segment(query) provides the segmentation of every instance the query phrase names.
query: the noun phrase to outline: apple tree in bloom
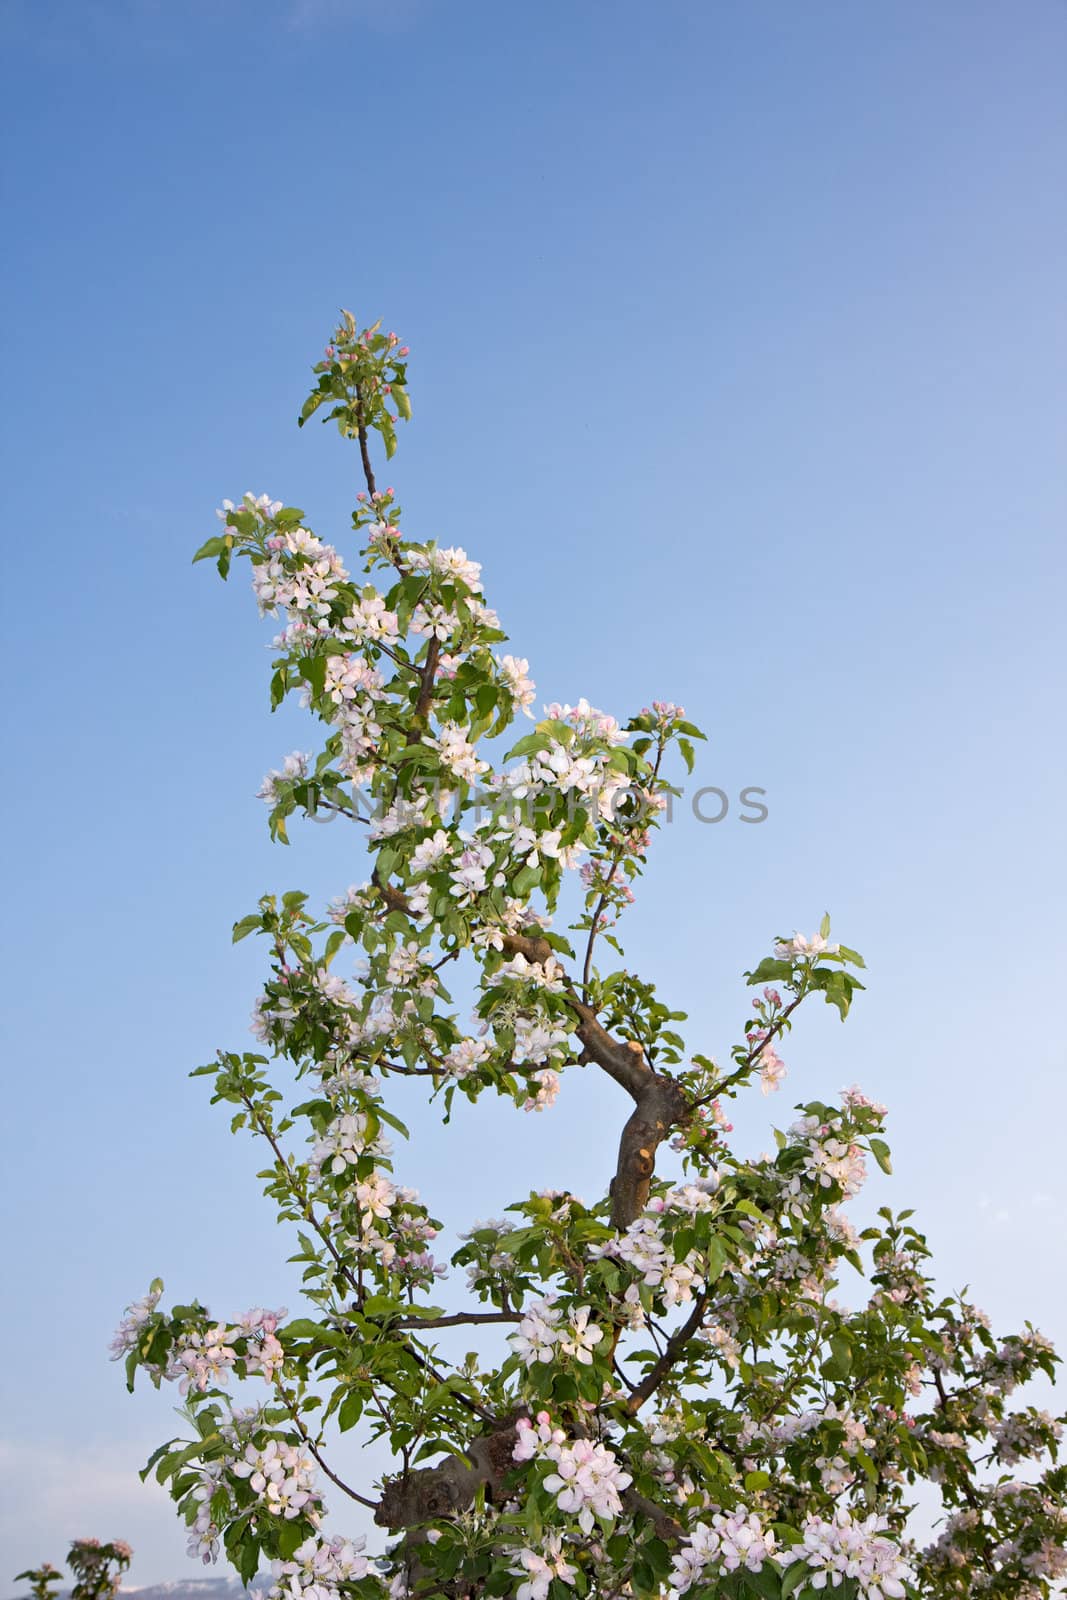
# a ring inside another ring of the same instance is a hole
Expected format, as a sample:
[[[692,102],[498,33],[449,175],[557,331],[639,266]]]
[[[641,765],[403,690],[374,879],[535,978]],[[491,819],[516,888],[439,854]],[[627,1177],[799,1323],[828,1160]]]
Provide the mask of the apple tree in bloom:
[[[374,452],[395,453],[398,422],[410,418],[406,347],[346,314],[319,364],[300,422],[321,411],[358,450],[364,486],[356,497],[351,552],[317,537],[303,511],[263,495],[224,503],[221,529],[197,552],[226,576],[243,557],[261,613],[276,620],[271,704],[298,695],[318,732],[263,782],[272,833],[283,842],[293,817],[332,815],[366,845],[365,878],[320,910],[298,891],[264,897],[233,934],[261,936],[269,969],[253,1015],[256,1050],[225,1051],[201,1069],[237,1133],[263,1147],[267,1196],[292,1231],[306,1305],[297,1317],[281,1309],[164,1305],[159,1281],[128,1311],[114,1342],[129,1376],[178,1386],[188,1427],[145,1467],[174,1495],[195,1557],[228,1559],[245,1582],[269,1566],[276,1600],[431,1597],[865,1597],[1047,1597],[1067,1568],[1066,1474],[1055,1463],[1063,1423],[1015,1394],[1035,1374],[1053,1377],[1057,1356],[1032,1325],[999,1337],[968,1297],[938,1292],[911,1212],[885,1209],[859,1233],[847,1214],[872,1162],[889,1171],[885,1108],[857,1089],[805,1099],[775,1135],[775,1152],[751,1160],[731,1146],[731,1101],[782,1087],[784,1042],[804,1005],[823,1001],[847,1018],[863,961],[829,932],[771,938],[746,975],[756,997],[732,1044],[695,1051],[679,1031],[685,1017],[624,963],[621,926],[671,795],[701,736],[676,705],[658,701],[621,720],[580,700],[538,708],[528,660],[511,653],[474,558],[407,529],[394,488],[378,486]],[[523,1116],[551,1116],[566,1073],[598,1074],[618,1156],[607,1194],[517,1194],[501,1219],[449,1218],[460,1247],[441,1260],[441,1198],[413,1187],[391,1089],[416,1078],[461,1140],[466,1104],[500,1095]],[[384,1477],[353,1482],[337,1468],[337,1438],[348,1431],[391,1452]],[[343,1532],[345,1503],[375,1536]],[[455,1357],[457,1329],[486,1353]]]
[[[120,1540],[103,1543],[94,1537],[72,1541],[66,1562],[74,1574],[75,1581],[71,1591],[71,1600],[113,1600],[118,1592],[122,1575],[129,1567],[133,1552],[129,1544]],[[62,1573],[47,1561],[38,1568],[24,1571],[16,1575],[16,1582],[27,1580],[34,1600],[55,1600],[57,1588],[62,1582]]]

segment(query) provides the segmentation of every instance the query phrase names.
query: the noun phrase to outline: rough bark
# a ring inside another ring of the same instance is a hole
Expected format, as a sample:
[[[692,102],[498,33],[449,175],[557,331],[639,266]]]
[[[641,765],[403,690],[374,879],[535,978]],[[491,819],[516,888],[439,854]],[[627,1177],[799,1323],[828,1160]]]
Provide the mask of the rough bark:
[[[454,1516],[469,1508],[479,1487],[485,1485],[490,1501],[499,1496],[505,1476],[514,1468],[513,1452],[516,1441],[516,1422],[524,1412],[519,1411],[496,1425],[492,1430],[471,1441],[466,1459],[454,1456],[435,1466],[414,1469],[387,1482],[374,1516],[375,1523],[396,1532],[436,1518]]]
[[[636,1105],[625,1125],[621,1136],[616,1173],[609,1188],[612,1226],[623,1232],[644,1210],[648,1200],[658,1147],[672,1129],[685,1121],[688,1115],[688,1102],[683,1088],[675,1080],[650,1073],[636,1100]]]
[[[685,1538],[685,1532],[681,1524],[663,1508],[631,1488],[627,1488],[621,1495],[623,1504],[628,1511],[645,1517],[652,1525],[657,1536],[668,1544],[679,1543]]]
[[[626,1410],[634,1416],[670,1372],[689,1342],[696,1334],[700,1328],[708,1301],[707,1292],[696,1297],[693,1309],[687,1321],[670,1336],[663,1352],[641,1382],[633,1390],[626,1401]]]
[[[654,1076],[640,1046],[634,1041],[617,1041],[600,1023],[594,1011],[583,1003],[572,992],[567,995],[580,1020],[577,1032],[583,1046],[583,1060],[591,1060],[598,1065],[637,1101]]]
[[[635,1104],[621,1134],[616,1170],[609,1189],[612,1227],[622,1232],[646,1209],[658,1147],[674,1128],[685,1124],[692,1112],[686,1093],[676,1081],[653,1071],[639,1043],[613,1038],[570,980],[565,978],[566,999],[578,1019],[577,1034],[582,1046],[581,1061],[595,1063],[628,1093]],[[375,1523],[392,1531],[412,1529],[435,1518],[456,1516],[470,1507],[480,1486],[484,1486],[490,1501],[501,1497],[504,1479],[514,1466],[515,1426],[522,1410],[491,1425],[469,1444],[466,1458],[452,1457],[434,1466],[413,1469],[387,1482],[375,1514]],[[667,1511],[629,1488],[622,1497],[627,1509],[650,1520],[658,1536],[671,1543],[683,1537],[680,1525]],[[548,941],[538,936],[503,934],[504,952],[544,965],[556,956]],[[376,885],[388,909],[409,911],[406,895],[375,877]]]

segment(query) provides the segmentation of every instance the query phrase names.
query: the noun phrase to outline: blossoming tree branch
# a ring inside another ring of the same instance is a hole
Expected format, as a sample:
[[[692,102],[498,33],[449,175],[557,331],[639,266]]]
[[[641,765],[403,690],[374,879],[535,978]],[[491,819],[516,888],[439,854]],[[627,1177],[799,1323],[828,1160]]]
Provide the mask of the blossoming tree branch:
[[[76,1581],[70,1591],[70,1600],[114,1600],[119,1591],[122,1576],[129,1567],[133,1552],[129,1544],[119,1539],[104,1543],[92,1537],[71,1541],[67,1561]],[[38,1568],[26,1570],[16,1575],[16,1582],[27,1580],[33,1600],[57,1600],[56,1591],[63,1580],[61,1572],[47,1561]]]
[[[323,412],[358,449],[364,483],[353,517],[363,568],[309,530],[304,512],[263,496],[224,504],[221,531],[197,552],[226,574],[245,557],[261,612],[283,618],[270,687],[273,705],[296,693],[322,731],[318,750],[289,756],[262,788],[279,840],[293,814],[345,816],[367,844],[368,877],[319,914],[300,892],[266,897],[233,931],[264,938],[271,968],[253,1018],[260,1051],[223,1054],[202,1069],[238,1132],[262,1144],[267,1195],[294,1230],[308,1314],[230,1308],[221,1320],[196,1303],[163,1309],[158,1281],[121,1323],[114,1354],[183,1394],[188,1436],[163,1444],[145,1468],[169,1488],[205,1562],[224,1552],[245,1582],[269,1562],[279,1600],[369,1597],[798,1596],[1046,1596],[1067,1568],[1064,1470],[1054,1464],[1062,1422],[1008,1397],[1057,1358],[1031,1325],[999,1339],[970,1300],[934,1291],[924,1241],[905,1210],[857,1233],[845,1211],[872,1160],[889,1171],[883,1108],[855,1089],[803,1104],[769,1156],[745,1159],[730,1146],[729,1102],[750,1089],[777,1090],[786,1069],[778,1052],[802,1005],[822,999],[847,1017],[862,960],[828,933],[780,938],[747,975],[757,999],[727,1054],[691,1054],[653,985],[624,966],[618,930],[678,773],[700,735],[677,706],[658,702],[621,722],[581,700],[534,717],[528,661],[502,651],[506,637],[468,554],[408,534],[393,488],[378,487],[374,450],[394,454],[398,421],[409,418],[406,347],[344,314],[299,419]],[[618,1119],[618,1160],[608,1194],[586,1200],[553,1190],[516,1197],[505,1220],[454,1219],[462,1246],[445,1262],[431,1252],[442,1227],[390,1142],[406,1132],[388,1103],[394,1079],[419,1078],[462,1136],[462,1102],[499,1094],[525,1113],[549,1111],[566,1071],[602,1075],[605,1119]],[[383,1480],[349,1483],[336,1466],[336,1437],[350,1429],[392,1452]],[[333,1519],[350,1500],[382,1531],[378,1548],[323,1528],[327,1499]],[[450,1359],[449,1329],[480,1330],[487,1356]],[[465,1307],[445,1310],[433,1299],[439,1278],[466,1273]],[[937,1534],[915,1539],[913,1508],[941,1505]],[[477,994],[471,1022],[450,999],[449,985]]]

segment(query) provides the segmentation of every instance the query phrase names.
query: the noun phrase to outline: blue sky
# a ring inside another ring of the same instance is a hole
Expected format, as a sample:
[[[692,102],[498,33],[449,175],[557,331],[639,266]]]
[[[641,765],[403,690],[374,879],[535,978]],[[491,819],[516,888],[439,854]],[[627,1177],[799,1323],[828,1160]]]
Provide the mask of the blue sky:
[[[869,1202],[918,1205],[946,1288],[967,1284],[1003,1326],[1031,1319],[1066,1344],[1063,1042],[1056,1017],[1064,964],[1063,437],[1067,15],[1057,3],[731,4],[321,0],[5,0],[0,7],[5,165],[4,470],[10,660],[6,738],[5,1275],[2,1537],[12,1573],[89,1532],[135,1544],[134,1583],[192,1574],[170,1505],[139,1485],[135,1470],[172,1424],[165,1396],[127,1396],[105,1347],[122,1308],[157,1273],[222,1314],[293,1296],[284,1242],[257,1193],[255,1154],[235,1142],[186,1071],[223,1047],[242,1047],[261,966],[253,941],[231,950],[228,928],[265,890],[300,885],[324,898],[365,875],[356,842],[336,828],[297,829],[288,855],[270,844],[255,792],[262,772],[306,738],[297,717],[269,718],[265,630],[246,591],[188,563],[223,496],[263,490],[305,507],[318,532],[344,539],[357,462],[330,434],[293,426],[308,372],[342,303],[409,341],[415,417],[391,471],[413,533],[467,546],[544,700],[587,697],[621,715],[657,696],[681,701],[710,734],[693,784],[767,789],[768,821],[699,826],[682,805],[631,914],[627,953],[690,1018],[691,1048],[725,1051],[749,1003],[739,978],[777,932],[811,928],[829,906],[838,934],[867,955],[871,985],[844,1029],[829,1010],[805,1018],[789,1043],[786,1093],[740,1118],[739,1138],[757,1151],[794,1101],[856,1081],[890,1105],[897,1177],[872,1183]],[[456,1228],[550,1182],[593,1196],[607,1182],[621,1108],[601,1084],[576,1075],[551,1117],[484,1107],[448,1131],[418,1113],[403,1171]]]

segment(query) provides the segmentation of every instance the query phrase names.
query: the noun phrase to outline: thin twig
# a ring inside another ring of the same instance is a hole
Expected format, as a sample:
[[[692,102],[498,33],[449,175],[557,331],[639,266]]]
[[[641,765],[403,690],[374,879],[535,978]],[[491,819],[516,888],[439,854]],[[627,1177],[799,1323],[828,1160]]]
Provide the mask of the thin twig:
[[[480,1312],[447,1314],[430,1318],[417,1317],[396,1319],[388,1324],[392,1328],[419,1327],[432,1328],[473,1324],[500,1323],[515,1323],[521,1321],[521,1313],[511,1311]]]
[[[704,1294],[697,1297],[693,1310],[685,1323],[671,1336],[663,1353],[659,1359],[633,1390],[628,1399],[625,1408],[630,1415],[634,1415],[659,1386],[678,1359],[684,1347],[691,1339],[701,1324],[708,1301],[708,1296]]]
[[[290,1396],[282,1384],[278,1382],[276,1387],[307,1447],[322,1470],[329,1479],[348,1496],[372,1511],[377,1509],[378,1503],[361,1495],[337,1475],[324,1459],[319,1449],[311,1437],[296,1408],[295,1402]]]

